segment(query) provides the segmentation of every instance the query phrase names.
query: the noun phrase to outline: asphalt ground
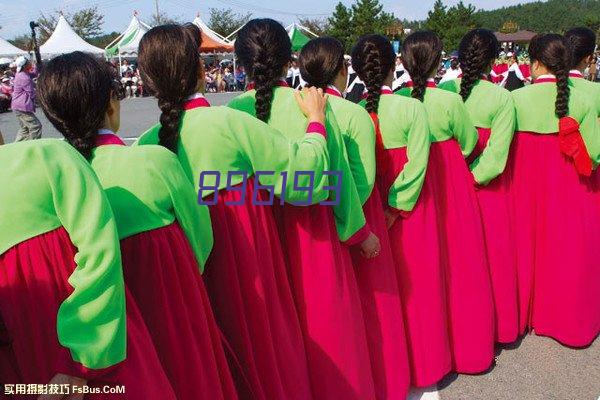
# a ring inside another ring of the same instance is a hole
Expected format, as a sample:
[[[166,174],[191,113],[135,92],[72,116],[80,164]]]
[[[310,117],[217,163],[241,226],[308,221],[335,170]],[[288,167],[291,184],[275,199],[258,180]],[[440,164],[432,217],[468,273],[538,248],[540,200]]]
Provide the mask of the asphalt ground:
[[[495,364],[487,373],[479,375],[460,375],[452,374],[446,377],[439,386],[438,393],[429,393],[430,398],[439,398],[443,400],[600,400],[600,340],[596,340],[591,346],[585,349],[571,349],[563,346],[551,339],[529,335],[513,345],[498,350]],[[128,141],[132,141],[141,133],[158,121],[159,111],[153,98],[124,99],[121,104],[121,128],[119,134]],[[18,123],[14,115],[9,112],[0,114],[0,129],[7,143],[13,141],[18,129]],[[39,109],[37,114],[43,125],[42,137],[60,137],[59,133],[55,130]],[[237,94],[231,93],[215,94],[211,93],[206,96],[212,105],[222,105]]]
[[[131,141],[142,133],[147,129],[158,122],[160,111],[157,106],[156,101],[153,97],[148,97],[144,98],[132,98],[121,100],[121,126],[118,134],[127,142]],[[12,142],[16,136],[19,126],[17,119],[12,112],[0,113],[0,130],[6,143]],[[42,123],[42,137],[62,137],[59,133],[46,118],[41,108],[37,108],[36,114]],[[223,105],[238,94],[239,93],[211,93],[207,94],[207,98],[211,105]]]

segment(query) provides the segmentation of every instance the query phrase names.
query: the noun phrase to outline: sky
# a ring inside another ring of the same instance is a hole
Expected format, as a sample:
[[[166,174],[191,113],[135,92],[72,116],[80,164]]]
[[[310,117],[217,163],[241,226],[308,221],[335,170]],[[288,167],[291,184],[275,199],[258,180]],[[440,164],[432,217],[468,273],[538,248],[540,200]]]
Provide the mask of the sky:
[[[141,19],[149,20],[155,8],[155,0],[0,0],[0,37],[10,39],[20,34],[29,32],[29,21],[37,18],[41,12],[48,13],[58,10],[72,12],[85,7],[96,5],[105,15],[103,28],[105,32],[121,31],[126,28],[134,10],[138,11]],[[203,1],[193,0],[157,0],[159,9],[182,21],[192,21],[198,12],[207,21],[210,8],[229,8],[239,13],[251,12],[254,17],[270,17],[287,24],[295,21],[299,18],[324,18],[330,16],[338,0],[207,0]],[[412,20],[425,18],[435,0],[380,0],[386,12],[393,12],[397,17]],[[466,0],[465,3],[471,3],[479,9],[490,9],[532,1],[528,0]],[[459,0],[444,0],[447,5],[455,4]],[[353,0],[344,0],[341,2],[347,5],[353,4]]]

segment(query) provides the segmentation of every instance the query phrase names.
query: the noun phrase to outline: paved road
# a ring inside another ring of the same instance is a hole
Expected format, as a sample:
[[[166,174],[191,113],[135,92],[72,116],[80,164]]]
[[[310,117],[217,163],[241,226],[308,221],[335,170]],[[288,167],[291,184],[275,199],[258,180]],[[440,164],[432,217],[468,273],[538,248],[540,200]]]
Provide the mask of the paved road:
[[[529,335],[511,349],[505,349],[501,351],[492,370],[486,374],[475,376],[449,376],[441,385],[440,396],[442,400],[600,400],[600,338],[596,340],[589,348],[577,350],[564,347],[551,339]]]
[[[131,138],[136,137],[148,128],[158,122],[160,112],[156,104],[156,100],[150,96],[146,98],[138,98],[126,99],[121,102],[121,126],[119,134],[125,138]],[[12,112],[0,114],[0,131],[1,131],[6,143],[13,142],[19,127],[17,120]],[[38,109],[36,113],[43,126],[42,137],[62,137],[45,117],[42,110]],[[212,105],[221,105],[226,103],[237,94],[234,93],[210,93],[206,96]]]
[[[600,400],[600,339],[590,347],[583,350],[567,349],[551,339],[529,336],[517,345],[499,352],[496,364],[487,374],[475,376],[449,376],[440,386],[439,397],[444,400]],[[158,121],[158,109],[153,98],[127,99],[122,102],[122,118],[121,135],[126,138],[133,138]],[[7,142],[13,142],[18,126],[13,113],[2,113],[0,117],[0,128]],[[44,126],[43,137],[61,137],[39,110],[38,115]],[[226,103],[235,94],[209,94],[208,99],[214,106]]]

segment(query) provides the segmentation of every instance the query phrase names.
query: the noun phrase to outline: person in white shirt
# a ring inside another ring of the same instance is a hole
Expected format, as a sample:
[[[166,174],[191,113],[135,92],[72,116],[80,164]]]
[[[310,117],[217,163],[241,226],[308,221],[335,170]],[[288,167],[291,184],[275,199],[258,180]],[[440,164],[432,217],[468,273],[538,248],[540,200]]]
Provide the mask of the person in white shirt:
[[[450,68],[446,70],[445,74],[444,74],[439,83],[443,83],[447,81],[459,78],[462,74],[458,60],[459,59],[453,58],[450,64]]]

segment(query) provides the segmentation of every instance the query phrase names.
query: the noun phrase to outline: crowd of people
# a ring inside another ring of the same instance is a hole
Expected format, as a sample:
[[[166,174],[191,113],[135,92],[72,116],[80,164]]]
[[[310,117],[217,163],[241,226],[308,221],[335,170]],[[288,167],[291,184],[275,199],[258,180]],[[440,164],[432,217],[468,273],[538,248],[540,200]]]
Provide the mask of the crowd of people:
[[[385,36],[373,34],[360,37],[348,57],[338,39],[314,38],[292,59],[290,38],[282,25],[271,19],[252,19],[239,32],[234,48],[240,68],[205,66],[199,54],[201,35],[195,24],[152,27],[142,38],[131,90],[153,93],[161,113],[158,125],[139,128],[141,137],[130,147],[118,137],[122,84],[108,64],[78,51],[49,60],[38,79],[38,98],[46,116],[66,140],[46,139],[0,146],[0,187],[0,203],[0,382],[24,384],[57,383],[98,388],[89,398],[109,398],[100,390],[107,385],[126,385],[126,399],[357,399],[405,399],[411,390],[424,395],[449,373],[484,374],[493,365],[495,345],[513,343],[528,332],[553,338],[568,347],[588,347],[600,333],[600,121],[600,85],[584,80],[584,72],[594,62],[595,34],[586,28],[535,36],[528,48],[531,84],[511,92],[491,81],[500,47],[492,31],[476,28],[465,35],[446,72],[451,78],[438,82],[443,45],[436,33],[420,30],[405,38],[400,59]],[[246,89],[225,106],[211,107],[203,92],[226,90],[229,81]],[[357,81],[364,86],[356,103],[347,99]],[[31,74],[26,62],[16,68]]]

